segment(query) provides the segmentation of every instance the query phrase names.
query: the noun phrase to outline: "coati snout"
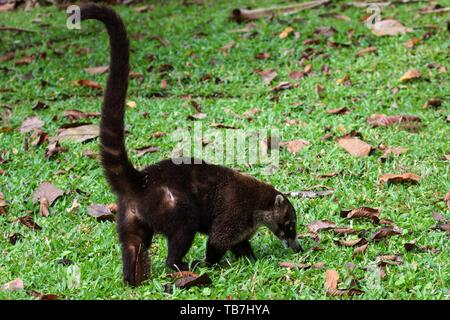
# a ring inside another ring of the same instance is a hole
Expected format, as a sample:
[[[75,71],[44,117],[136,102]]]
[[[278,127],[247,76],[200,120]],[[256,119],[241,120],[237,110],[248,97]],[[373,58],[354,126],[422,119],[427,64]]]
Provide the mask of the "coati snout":
[[[283,243],[284,246],[292,249],[296,252],[303,251],[297,239],[296,228],[296,216],[295,209],[287,198],[280,194],[275,197],[274,209],[272,215],[272,220],[268,220],[267,226]]]
[[[110,65],[108,79],[102,108],[100,130],[100,148],[103,168],[110,186],[118,198],[117,228],[122,248],[123,272],[125,282],[136,287],[150,276],[150,258],[148,250],[155,234],[162,234],[167,238],[168,246],[167,267],[176,270],[187,270],[189,266],[183,259],[190,248],[197,232],[208,235],[205,261],[209,266],[219,262],[229,249],[236,257],[246,257],[252,260],[256,260],[249,241],[259,226],[265,225],[288,246],[296,251],[302,250],[296,239],[296,218],[294,209],[289,201],[272,186],[256,179],[220,165],[209,164],[197,159],[166,159],[138,170],[134,167],[127,154],[125,143],[124,124],[125,106],[130,68],[129,63],[129,42],[125,26],[121,18],[110,8],[100,5],[88,4],[81,7],[81,20],[94,19],[104,23],[108,31],[110,42]]]

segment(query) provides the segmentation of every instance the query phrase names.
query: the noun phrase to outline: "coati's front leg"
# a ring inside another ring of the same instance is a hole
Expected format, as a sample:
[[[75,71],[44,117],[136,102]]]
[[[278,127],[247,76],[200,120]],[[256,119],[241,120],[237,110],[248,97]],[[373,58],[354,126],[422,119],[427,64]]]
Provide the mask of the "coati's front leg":
[[[178,271],[185,271],[189,270],[188,264],[182,261],[185,256],[189,250],[191,246],[195,236],[195,231],[188,228],[185,229],[177,230],[172,234],[168,237],[168,254],[166,262],[167,266],[171,269]]]
[[[245,257],[252,261],[256,261],[256,258],[251,247],[249,240],[245,240],[241,242],[232,247],[231,250],[236,257],[236,258]]]
[[[149,278],[150,274],[150,259],[148,251],[153,235],[153,231],[144,227],[137,222],[123,222],[118,225],[119,232],[119,236],[122,246],[123,270],[123,277],[125,282],[133,286],[138,286],[145,280]]]
[[[208,240],[206,251],[206,255],[205,262],[208,266],[211,266],[220,262],[226,252],[227,249],[214,242],[214,240],[211,240],[211,235]]]

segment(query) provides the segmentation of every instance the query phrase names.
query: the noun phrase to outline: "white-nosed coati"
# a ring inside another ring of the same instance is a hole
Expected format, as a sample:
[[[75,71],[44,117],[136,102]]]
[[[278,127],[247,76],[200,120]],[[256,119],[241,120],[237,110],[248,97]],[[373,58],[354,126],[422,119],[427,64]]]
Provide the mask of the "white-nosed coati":
[[[208,238],[205,262],[209,265],[219,262],[227,250],[231,250],[237,257],[244,256],[255,260],[249,241],[259,226],[265,225],[286,245],[297,251],[302,250],[296,238],[296,215],[293,207],[286,197],[269,185],[225,167],[205,163],[197,164],[176,164],[170,159],[153,164],[140,171],[136,170],[128,158],[124,140],[124,115],[129,73],[129,44],[125,27],[120,17],[110,8],[92,4],[81,7],[81,20],[95,19],[104,23],[108,31],[110,42],[110,68],[101,117],[100,135],[102,163],[108,180],[113,190],[118,197],[119,210],[117,219],[119,238],[122,245],[124,280],[131,285],[138,285],[149,276],[150,264],[148,249],[155,233],[161,233],[168,238],[168,249],[167,266],[176,270],[185,270],[189,267],[182,259],[188,251],[197,232],[207,234]]]

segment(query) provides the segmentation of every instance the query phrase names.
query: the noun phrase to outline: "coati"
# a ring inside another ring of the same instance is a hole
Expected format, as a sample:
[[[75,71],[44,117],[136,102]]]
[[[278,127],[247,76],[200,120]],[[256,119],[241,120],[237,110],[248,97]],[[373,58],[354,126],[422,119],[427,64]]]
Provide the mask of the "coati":
[[[103,22],[107,29],[110,41],[110,69],[101,113],[100,144],[102,163],[106,177],[113,191],[118,196],[118,208],[117,227],[122,250],[124,281],[135,287],[150,276],[150,259],[148,251],[153,235],[157,233],[163,234],[168,239],[168,249],[167,266],[175,270],[187,270],[189,265],[182,260],[189,249],[197,232],[208,235],[205,263],[209,266],[219,262],[227,250],[231,250],[235,256],[255,259],[249,240],[259,226],[266,226],[287,246],[298,252],[301,248],[296,238],[296,214],[292,205],[286,197],[271,186],[256,179],[225,167],[206,163],[196,164],[187,164],[183,161],[168,159],[151,165],[140,171],[134,168],[127,155],[124,138],[124,115],[129,73],[129,43],[125,26],[122,20],[111,8],[88,3],[81,8],[81,20],[94,19]]]

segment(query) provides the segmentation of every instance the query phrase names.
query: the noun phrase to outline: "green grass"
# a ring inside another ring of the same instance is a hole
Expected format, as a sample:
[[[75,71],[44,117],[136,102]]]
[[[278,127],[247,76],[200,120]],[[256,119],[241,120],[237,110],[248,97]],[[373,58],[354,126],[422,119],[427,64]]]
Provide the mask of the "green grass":
[[[45,121],[44,129],[51,137],[66,120],[62,116],[62,110],[99,111],[101,94],[72,84],[77,79],[90,79],[105,84],[106,75],[89,76],[82,68],[107,64],[107,36],[102,25],[95,22],[82,23],[82,31],[65,29],[65,13],[52,8],[0,13],[1,24],[32,29],[37,33],[1,32],[0,55],[16,49],[16,57],[46,53],[46,59],[36,58],[30,65],[16,66],[13,61],[0,63],[0,104],[14,107],[9,124],[13,131],[0,133],[0,147],[7,162],[1,165],[0,188],[9,204],[6,215],[0,217],[0,285],[18,277],[24,280],[26,288],[71,299],[223,299],[230,296],[236,299],[328,299],[323,286],[325,269],[337,269],[344,288],[351,276],[345,263],[352,262],[357,266],[355,273],[364,294],[353,299],[448,299],[450,264],[447,233],[430,229],[435,225],[431,212],[450,213],[443,199],[450,187],[448,164],[443,155],[450,154],[448,139],[449,75],[426,67],[430,63],[440,63],[448,68],[448,35],[445,15],[420,15],[417,10],[426,3],[401,4],[383,9],[382,17],[394,17],[415,31],[406,35],[393,37],[375,37],[360,21],[365,9],[351,8],[341,11],[339,4],[276,19],[255,21],[257,36],[251,39],[229,31],[243,27],[227,20],[229,12],[239,5],[262,7],[287,1],[208,1],[206,6],[181,6],[179,0],[157,5],[154,11],[138,15],[131,7],[116,7],[126,22],[130,34],[142,33],[141,41],[131,37],[131,69],[144,75],[144,81],[130,80],[129,99],[137,102],[137,109],[126,108],[127,144],[132,161],[139,167],[168,157],[174,145],[169,136],[156,140],[149,137],[155,131],[170,132],[193,125],[186,117],[195,111],[181,96],[190,94],[208,115],[203,124],[224,123],[248,130],[270,127],[279,129],[283,140],[304,139],[312,143],[296,155],[281,149],[280,169],[270,177],[262,175],[259,167],[233,166],[272,184],[281,191],[294,191],[322,185],[337,189],[331,197],[304,200],[292,199],[298,215],[298,233],[305,233],[308,222],[324,219],[374,232],[378,227],[363,221],[348,221],[339,217],[339,210],[367,206],[382,208],[382,218],[390,218],[405,231],[403,235],[369,245],[365,254],[352,258],[352,248],[337,247],[332,233],[321,232],[321,250],[297,254],[287,249],[265,228],[261,228],[251,241],[259,261],[236,260],[229,253],[220,266],[213,269],[200,268],[197,272],[209,272],[213,286],[164,293],[164,285],[170,282],[165,264],[166,243],[163,237],[156,237],[151,248],[152,278],[135,290],[122,284],[120,247],[113,222],[99,223],[87,214],[87,206],[92,203],[108,204],[114,201],[98,162],[83,155],[86,150],[98,151],[98,140],[81,144],[63,143],[69,150],[48,161],[44,158],[46,145],[23,150],[26,135],[17,130],[25,117],[35,114]],[[301,69],[298,64],[304,40],[313,36],[314,28],[332,25],[337,31],[331,40],[351,45],[343,48],[328,48],[325,41],[312,47],[329,55],[311,60],[314,74],[299,81],[300,87],[279,93],[275,99],[270,87],[263,84],[255,69],[276,68],[278,75],[273,84],[288,80],[289,71]],[[338,136],[340,127],[360,132],[369,144],[408,147],[406,154],[379,162],[380,151],[363,158],[351,157],[332,140],[322,141],[325,125]],[[410,114],[421,117],[422,125],[419,133],[411,133],[398,127],[370,128],[365,119],[373,113]],[[42,181],[50,181],[67,193],[55,202],[48,218],[40,217],[38,206],[30,201],[33,192]],[[388,267],[386,278],[378,283],[371,273],[362,269],[372,264],[378,254],[402,254],[404,265]],[[380,174],[411,172],[421,175],[420,184],[379,186],[377,181]],[[70,259],[81,269],[81,286],[71,289],[67,286],[68,268],[57,263],[62,258]],[[291,271],[277,266],[282,261],[325,262],[322,270]],[[190,261],[204,258],[206,237],[198,235],[186,259]],[[414,239],[438,249],[440,253],[406,252],[403,244]],[[240,114],[254,107],[262,109],[252,122],[235,118],[223,110],[229,108]],[[30,213],[43,230],[32,231],[13,220]],[[403,73],[414,68],[422,70],[423,78],[409,83],[398,82]],[[156,144],[162,151],[138,158],[133,148]],[[169,82],[166,90],[160,88],[159,65],[172,64],[175,69],[163,77]],[[434,35],[410,50],[403,44],[409,39],[422,36],[432,29]],[[300,32],[300,38],[279,39],[278,34],[288,25]],[[25,291],[0,293],[0,299],[31,299]],[[350,22],[318,16],[328,11],[337,11],[350,17]],[[440,108],[421,109],[427,99],[440,97],[444,102]],[[357,58],[354,53],[368,46],[378,47],[378,54]],[[352,109],[348,115],[329,116],[325,110],[344,106]],[[19,232],[24,238],[13,246],[8,241],[8,234]],[[238,44],[225,56],[219,49],[232,40]],[[335,84],[347,73],[354,84],[350,87]],[[31,111],[37,101],[46,102],[51,108],[41,111]],[[221,83],[200,81],[205,73],[221,78]],[[150,38],[157,34],[172,44],[166,48]],[[74,213],[66,212],[77,196],[81,207]],[[260,52],[270,52],[270,60],[255,60],[254,55]],[[79,56],[74,52],[83,47],[93,48],[93,52]],[[318,83],[325,87],[325,93],[319,98],[314,88]],[[286,118],[301,120],[301,125],[285,126]],[[337,176],[322,180],[318,176],[331,172],[342,172]],[[319,71],[327,63],[332,71],[328,77]],[[31,21],[37,17],[50,26],[41,27]],[[345,36],[351,28],[355,30],[352,41]],[[150,64],[145,57],[151,53],[157,57]],[[397,94],[390,93],[393,87],[401,88]],[[206,33],[204,37],[194,36],[200,32]],[[77,195],[76,188],[87,193]],[[32,72],[32,79],[22,78]],[[306,249],[313,244],[304,242]]]

